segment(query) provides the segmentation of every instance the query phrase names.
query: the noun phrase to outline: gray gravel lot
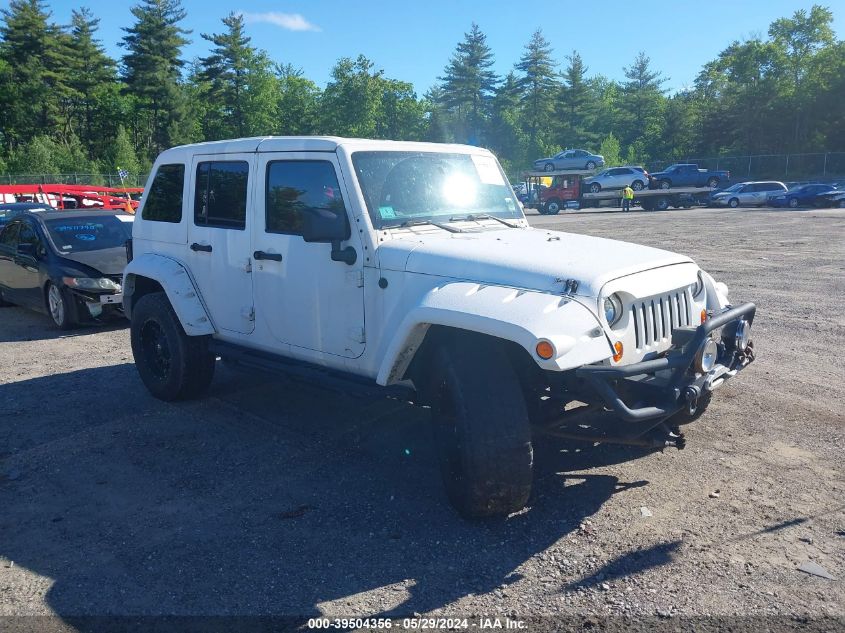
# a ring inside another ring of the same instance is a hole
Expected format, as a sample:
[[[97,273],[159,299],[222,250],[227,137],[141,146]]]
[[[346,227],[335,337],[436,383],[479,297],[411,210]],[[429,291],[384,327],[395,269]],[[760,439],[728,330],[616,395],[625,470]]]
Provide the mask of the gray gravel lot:
[[[569,214],[552,217],[528,216],[534,226],[619,238],[686,253],[731,288],[731,297],[758,303],[754,337],[759,361],[721,390],[704,419],[687,428],[688,448],[663,452],[606,446],[574,448],[545,440],[537,446],[538,473],[530,508],[506,520],[470,523],[455,516],[442,493],[423,411],[392,401],[365,401],[270,376],[241,374],[220,366],[209,398],[169,405],[150,398],[134,369],[125,325],[58,333],[43,316],[13,308],[0,309],[0,615],[171,614],[270,614],[302,617],[424,613],[516,615],[826,615],[845,618],[845,418],[841,409],[845,393],[845,211],[695,210],[687,211]],[[836,580],[807,575],[797,568],[808,560],[823,566]]]

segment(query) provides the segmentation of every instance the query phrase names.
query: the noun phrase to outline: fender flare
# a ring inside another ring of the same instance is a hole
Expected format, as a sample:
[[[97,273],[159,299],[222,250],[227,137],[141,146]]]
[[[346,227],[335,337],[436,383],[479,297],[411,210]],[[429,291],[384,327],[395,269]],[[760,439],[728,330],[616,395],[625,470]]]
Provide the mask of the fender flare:
[[[195,284],[187,270],[181,263],[174,259],[160,254],[144,253],[136,256],[127,266],[124,272],[124,309],[127,315],[131,319],[132,296],[135,291],[137,277],[145,277],[157,282],[164,290],[187,335],[196,336],[215,334],[216,330],[204,305]]]
[[[598,318],[586,307],[566,296],[499,286],[487,286],[470,282],[454,282],[432,289],[407,313],[395,331],[395,335],[379,347],[378,356],[381,360],[375,382],[384,386],[400,381],[423,342],[430,326],[434,325],[466,330],[513,342],[526,350],[540,368],[553,371],[563,371],[609,358],[613,352]],[[551,360],[540,359],[534,351],[539,340],[551,341],[557,353]]]

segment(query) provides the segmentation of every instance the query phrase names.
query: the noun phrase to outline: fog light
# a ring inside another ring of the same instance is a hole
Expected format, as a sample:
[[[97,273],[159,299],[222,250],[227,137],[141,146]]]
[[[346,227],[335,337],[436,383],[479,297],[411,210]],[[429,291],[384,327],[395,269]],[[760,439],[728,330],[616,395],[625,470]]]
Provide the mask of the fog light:
[[[624,347],[622,341],[614,343],[614,348],[615,352],[612,357],[614,362],[618,362],[622,359],[624,351]]]
[[[541,341],[537,343],[535,350],[538,356],[542,359],[547,360],[551,359],[554,355],[554,347],[550,342],[546,341]]]
[[[716,343],[712,338],[708,338],[702,345],[697,354],[695,360],[696,370],[700,373],[707,373],[712,370],[716,363],[718,354],[718,347]]]
[[[737,325],[735,333],[734,342],[736,350],[742,352],[746,351],[750,342],[750,323],[744,319],[741,319]]]

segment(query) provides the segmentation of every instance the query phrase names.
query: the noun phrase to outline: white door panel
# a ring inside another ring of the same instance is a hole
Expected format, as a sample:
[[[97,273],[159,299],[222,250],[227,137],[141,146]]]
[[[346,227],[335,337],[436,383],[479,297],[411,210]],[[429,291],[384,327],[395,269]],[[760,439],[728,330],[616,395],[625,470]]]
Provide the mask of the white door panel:
[[[359,357],[365,349],[364,331],[363,252],[358,231],[353,231],[345,245],[350,245],[358,252],[357,262],[351,266],[331,259],[331,245],[324,243],[306,243],[299,233],[297,215],[304,208],[349,209],[349,195],[334,153],[307,153],[285,152],[259,155],[254,195],[256,203],[252,233],[254,255],[253,280],[255,290],[257,326],[276,341],[290,345],[306,355],[318,358],[321,353],[351,358]]]
[[[205,156],[195,156],[191,167],[188,242],[189,267],[214,324],[217,329],[244,334],[250,333],[254,330],[253,286],[251,268],[251,223],[255,222],[255,215],[248,212],[252,207],[252,190],[250,172],[255,160],[255,154],[220,154]]]

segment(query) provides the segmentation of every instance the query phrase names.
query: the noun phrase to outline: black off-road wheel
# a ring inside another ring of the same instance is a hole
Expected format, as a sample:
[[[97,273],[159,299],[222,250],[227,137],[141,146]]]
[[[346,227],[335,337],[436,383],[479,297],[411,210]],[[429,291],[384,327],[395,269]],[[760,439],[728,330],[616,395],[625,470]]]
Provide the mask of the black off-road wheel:
[[[483,336],[469,333],[444,337],[431,354],[426,373],[425,398],[432,407],[432,420],[442,476],[449,500],[461,515],[468,518],[504,516],[522,509],[529,498],[532,484],[533,454],[529,418],[519,380],[504,350]]]
[[[200,396],[208,387],[214,374],[215,356],[208,351],[208,336],[187,336],[165,293],[158,292],[144,295],[133,308],[130,331],[133,355],[140,377],[153,396],[165,401],[183,400]]]
[[[562,207],[561,201],[555,198],[550,200],[541,206],[545,210],[545,215],[557,215],[560,211]]]

